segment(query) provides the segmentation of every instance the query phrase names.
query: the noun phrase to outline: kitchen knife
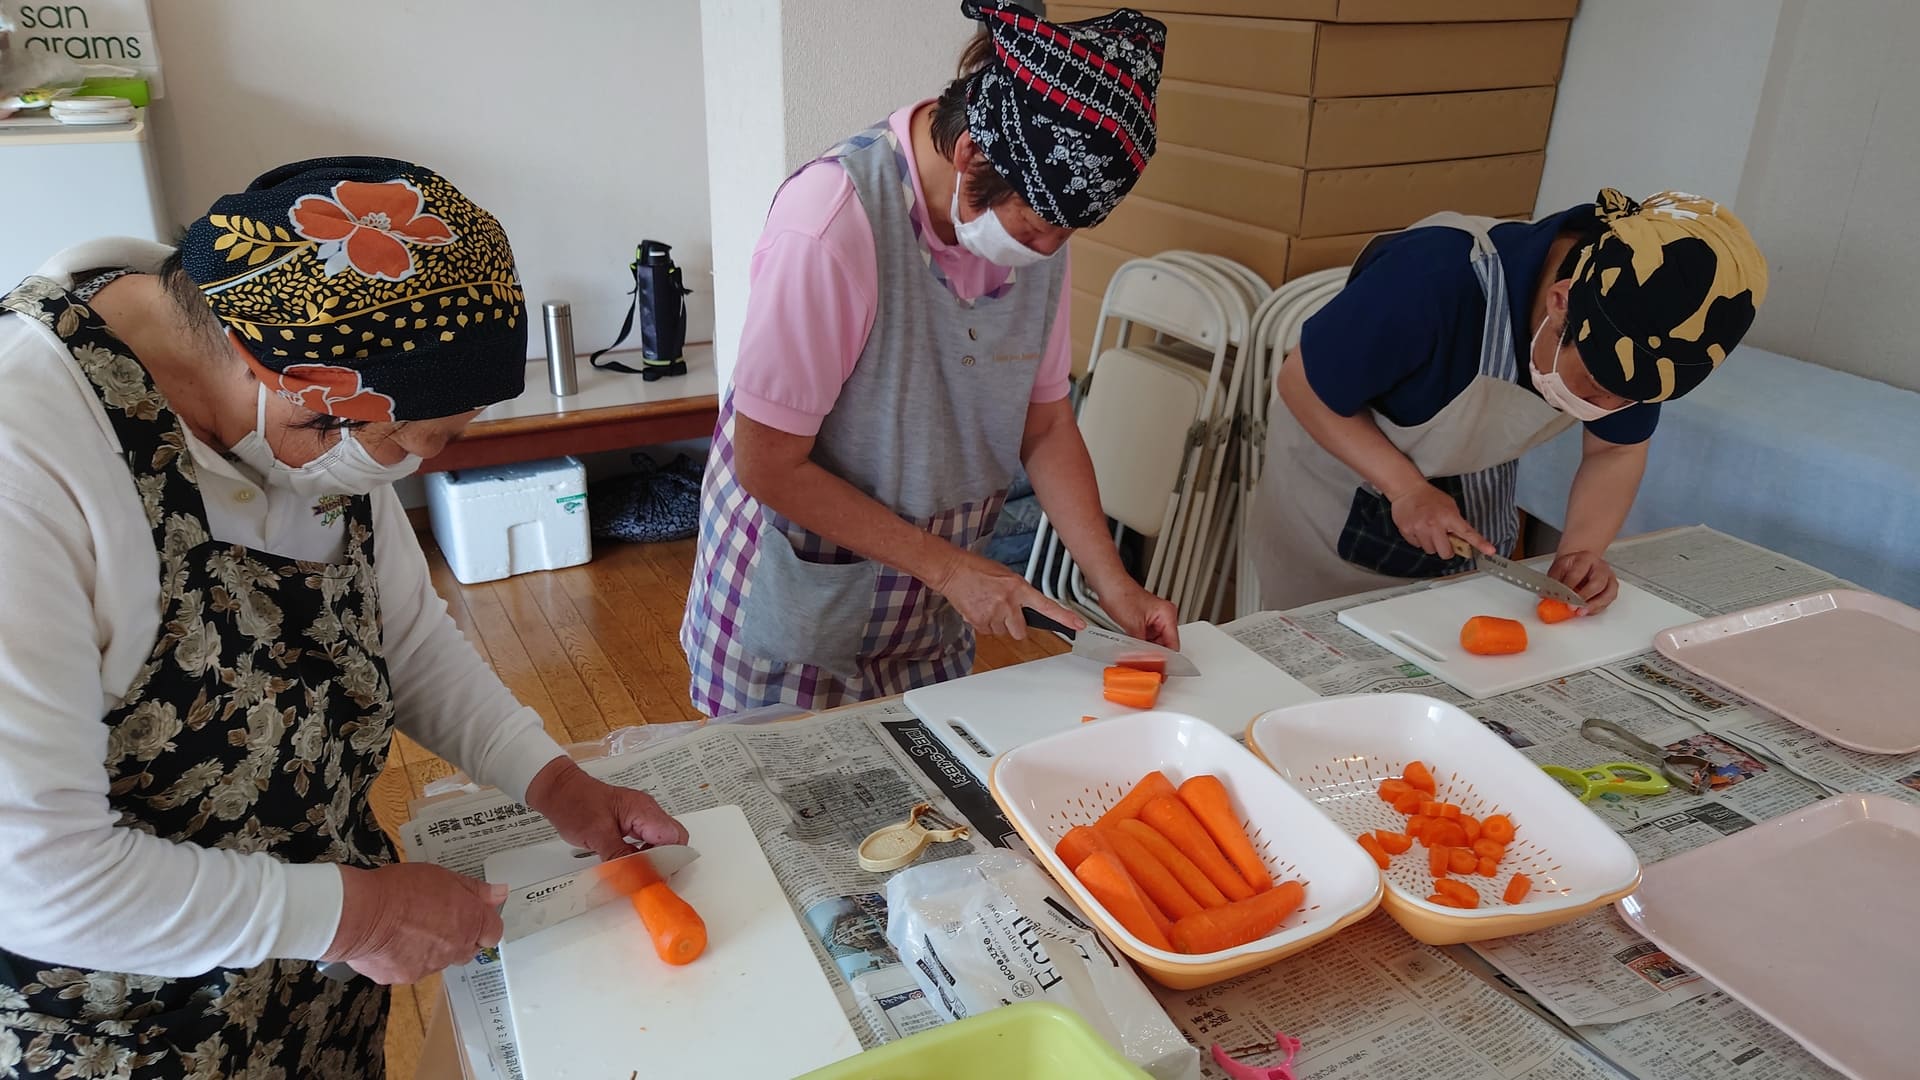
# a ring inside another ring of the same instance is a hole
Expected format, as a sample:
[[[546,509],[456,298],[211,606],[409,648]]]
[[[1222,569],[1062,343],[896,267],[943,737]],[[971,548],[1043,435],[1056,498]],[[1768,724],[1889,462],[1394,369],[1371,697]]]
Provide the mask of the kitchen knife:
[[[1183,654],[1163,646],[1090,625],[1077,632],[1031,608],[1023,608],[1023,615],[1028,626],[1057,633],[1071,641],[1074,655],[1100,663],[1104,666],[1136,664],[1164,665],[1165,674],[1171,677],[1189,677],[1201,675],[1200,670]]]
[[[1521,563],[1498,556],[1482,553],[1462,538],[1456,536],[1451,538],[1454,550],[1460,557],[1470,559],[1478,570],[1490,576],[1540,596],[1555,599],[1574,607],[1583,609],[1588,606],[1587,601],[1569,587]]]

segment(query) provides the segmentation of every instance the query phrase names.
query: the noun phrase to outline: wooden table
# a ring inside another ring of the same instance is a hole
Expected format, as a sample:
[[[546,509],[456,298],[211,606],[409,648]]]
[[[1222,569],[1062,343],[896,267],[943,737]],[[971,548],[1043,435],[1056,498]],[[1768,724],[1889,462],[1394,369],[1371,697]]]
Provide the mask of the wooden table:
[[[578,360],[578,393],[562,398],[550,394],[545,360],[529,360],[525,389],[519,397],[489,407],[445,450],[422,466],[421,472],[444,471],[624,449],[711,436],[718,414],[717,376],[711,344],[701,343],[685,347],[688,374],[648,382],[639,375],[594,369],[583,354]],[[610,357],[637,368],[642,365],[638,352],[612,353]]]

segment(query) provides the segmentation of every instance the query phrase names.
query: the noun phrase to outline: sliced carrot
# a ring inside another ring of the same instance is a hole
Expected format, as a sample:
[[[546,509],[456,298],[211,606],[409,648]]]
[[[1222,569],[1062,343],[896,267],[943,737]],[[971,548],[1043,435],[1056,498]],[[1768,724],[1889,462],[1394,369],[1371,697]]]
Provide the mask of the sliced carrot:
[[[1109,846],[1093,826],[1077,826],[1068,830],[1056,845],[1055,853],[1070,870],[1075,868],[1088,856],[1096,851],[1105,849]]]
[[[1516,620],[1480,615],[1471,618],[1463,625],[1459,638],[1462,648],[1475,655],[1489,656],[1517,654],[1527,649],[1527,637],[1525,625]]]
[[[1123,819],[1137,818],[1145,804],[1155,798],[1175,793],[1174,784],[1161,772],[1157,770],[1147,774],[1118,802],[1096,821],[1096,828],[1103,828]]]
[[[1464,829],[1456,822],[1443,819],[1435,819],[1427,828],[1427,837],[1429,844],[1438,844],[1451,847],[1464,847],[1467,843]]]
[[[1419,811],[1421,815],[1434,818],[1438,818],[1444,816],[1440,811],[1441,804],[1431,799],[1422,800]]]
[[[1436,793],[1437,785],[1427,766],[1418,760],[1408,763],[1404,770],[1404,779],[1412,788],[1430,793]]]
[[[1496,814],[1486,817],[1482,822],[1482,834],[1485,838],[1504,844],[1509,842],[1514,838],[1515,828],[1506,815]]]
[[[1536,607],[1536,615],[1543,623],[1554,624],[1574,618],[1578,613],[1578,609],[1560,600],[1549,597],[1542,597]]]
[[[1158,673],[1125,666],[1116,665],[1107,667],[1103,671],[1103,686],[1108,689],[1122,688],[1157,689],[1163,680]]]
[[[1231,901],[1245,900],[1254,894],[1254,890],[1231,864],[1205,829],[1183,802],[1172,796],[1162,796],[1149,801],[1141,813],[1142,820],[1156,829],[1194,862],[1224,895]]]
[[[1194,863],[1157,830],[1137,819],[1127,819],[1115,823],[1115,828],[1138,841],[1162,863],[1188,893],[1205,908],[1224,906],[1229,901]]]
[[[1482,834],[1482,824],[1480,820],[1472,815],[1462,814],[1458,821],[1467,837],[1469,844],[1478,841]]]
[[[1097,721],[1099,718],[1092,715],[1083,715],[1080,719],[1083,724]]]
[[[1257,893],[1273,886],[1271,874],[1252,843],[1224,785],[1215,775],[1196,775],[1184,781],[1177,790],[1178,797],[1192,812],[1242,877]]]
[[[1129,874],[1153,902],[1173,922],[1202,910],[1202,905],[1184,889],[1166,866],[1162,863],[1139,841],[1116,828],[1102,834]]]
[[[1166,680],[1166,661],[1164,657],[1146,657],[1142,656],[1122,661],[1116,666],[1155,674],[1162,683]]]
[[[1426,831],[1432,824],[1434,819],[1421,815],[1415,815],[1409,818],[1406,831],[1410,836],[1424,844]]]
[[[1436,891],[1454,898],[1462,907],[1475,908],[1479,906],[1479,893],[1473,886],[1454,879],[1436,879],[1435,886]]]
[[[1158,912],[1151,909],[1149,900],[1127,873],[1118,856],[1109,851],[1099,851],[1087,857],[1075,871],[1075,875],[1102,906],[1122,927],[1150,946],[1171,951],[1171,943],[1155,917]]]
[[[1396,802],[1399,797],[1412,789],[1403,779],[1390,778],[1381,782],[1378,789],[1378,793],[1381,799],[1391,805]]]
[[[1462,905],[1452,898],[1443,894],[1436,893],[1427,897],[1427,901],[1438,905],[1456,908],[1462,907]]]
[[[1478,866],[1478,859],[1471,850],[1456,847],[1449,849],[1449,869],[1452,874],[1472,874]]]
[[[1304,899],[1304,887],[1299,881],[1283,881],[1248,899],[1199,913],[1176,922],[1170,935],[1175,948],[1183,953],[1200,954],[1216,952],[1256,940],[1269,934],[1298,909]]]
[[[1392,860],[1372,833],[1363,833],[1357,838],[1359,844],[1375,862],[1380,869],[1388,869]]]
[[[1128,687],[1108,687],[1103,690],[1103,698],[1108,701],[1135,709],[1152,709],[1156,705],[1159,691],[1158,684],[1148,689],[1139,689]]]
[[[1483,837],[1471,846],[1477,856],[1485,858],[1491,858],[1498,861],[1504,858],[1506,849],[1505,845]]]
[[[1449,872],[1451,861],[1451,849],[1443,846],[1431,846],[1429,850],[1429,860],[1430,874],[1436,878],[1444,878]]]
[[[1529,876],[1523,873],[1514,873],[1510,879],[1503,894],[1503,900],[1509,904],[1518,904],[1527,896],[1531,888],[1531,880]]]
[[[1458,805],[1450,803],[1440,803],[1438,806],[1439,812],[1438,816],[1445,819],[1457,821],[1462,815],[1462,811]]]
[[[1394,809],[1403,814],[1420,814],[1425,803],[1419,792],[1410,790],[1399,797],[1394,804]]]
[[[1479,876],[1493,877],[1497,875],[1498,869],[1498,860],[1486,857],[1479,857],[1476,872]]]
[[[1412,844],[1412,838],[1403,833],[1380,830],[1373,835],[1381,848],[1390,855],[1396,855],[1410,851]]]

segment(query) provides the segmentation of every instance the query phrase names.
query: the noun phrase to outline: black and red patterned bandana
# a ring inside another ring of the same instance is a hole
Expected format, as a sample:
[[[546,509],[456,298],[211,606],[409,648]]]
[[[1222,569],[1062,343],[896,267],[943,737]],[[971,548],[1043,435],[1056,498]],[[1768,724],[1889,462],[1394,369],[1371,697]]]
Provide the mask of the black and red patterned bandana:
[[[969,135],[995,169],[1045,221],[1064,228],[1087,228],[1101,223],[1134,185],[1156,149],[1155,103],[1166,39],[1165,25],[1132,9],[1121,9],[1093,19],[1061,24],[1049,23],[1009,0],[962,0],[963,13],[983,23],[994,44],[994,58],[972,76],[967,98]]]
[[[182,246],[184,267],[233,336],[245,346],[263,383],[312,411],[363,421],[419,420],[451,416],[515,397],[525,388],[527,311],[506,235],[496,220],[431,169],[390,158],[342,157],[294,162],[259,176],[244,192],[225,196],[189,228]]]

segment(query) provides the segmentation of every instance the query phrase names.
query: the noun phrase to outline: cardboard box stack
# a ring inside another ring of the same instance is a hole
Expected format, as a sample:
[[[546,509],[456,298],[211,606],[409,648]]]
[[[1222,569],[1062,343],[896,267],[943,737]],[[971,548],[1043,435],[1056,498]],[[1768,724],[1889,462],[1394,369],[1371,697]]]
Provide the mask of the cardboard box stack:
[[[1136,188],[1106,223],[1072,240],[1076,366],[1083,366],[1101,296],[1114,269],[1128,259],[1182,247],[1236,258],[1276,285],[1305,273],[1350,263],[1369,238],[1442,210],[1506,217],[1527,217],[1533,210],[1574,0],[1146,0],[1134,4],[1168,24],[1169,36],[1158,104],[1160,149]],[[1049,2],[1047,16],[1061,21],[1091,17],[1110,8]]]

